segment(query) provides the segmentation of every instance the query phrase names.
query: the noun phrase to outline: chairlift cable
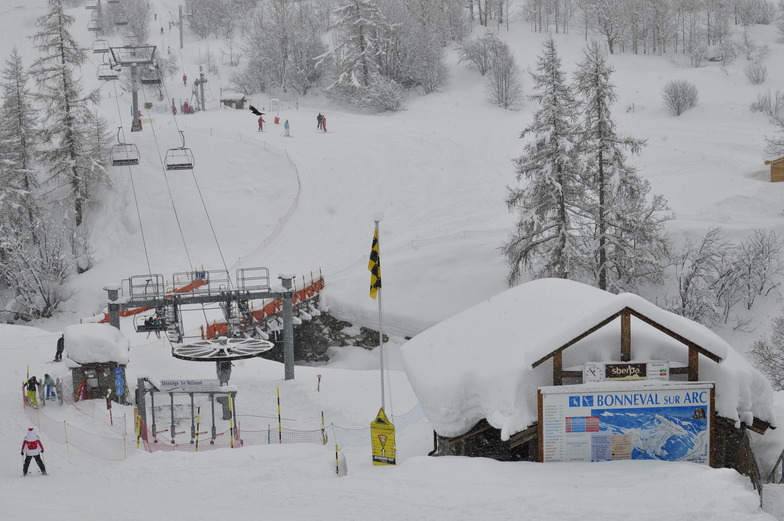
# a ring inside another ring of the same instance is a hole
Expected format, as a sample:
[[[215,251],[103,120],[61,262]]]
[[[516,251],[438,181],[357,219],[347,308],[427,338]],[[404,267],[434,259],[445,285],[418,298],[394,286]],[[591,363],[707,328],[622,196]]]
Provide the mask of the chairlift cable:
[[[193,265],[187,245],[179,215],[174,202],[173,195],[169,181],[166,175],[160,148],[154,125],[150,124],[149,127],[152,131],[158,157],[164,174],[164,178],[167,188],[168,193],[179,231],[187,259],[191,272],[194,271]],[[141,89],[144,100],[146,103],[146,94],[143,89]]]
[[[144,252],[147,266],[148,266],[148,273],[152,273],[148,249],[147,247],[145,234],[138,202],[138,198],[134,179],[133,172],[130,166],[127,167],[132,188],[137,215],[139,221],[141,238],[142,238]],[[122,124],[122,115],[119,104],[119,98],[117,94],[117,90],[116,83],[114,83],[115,98],[118,115]],[[123,143],[124,141],[124,131],[121,124],[119,132],[123,132]]]

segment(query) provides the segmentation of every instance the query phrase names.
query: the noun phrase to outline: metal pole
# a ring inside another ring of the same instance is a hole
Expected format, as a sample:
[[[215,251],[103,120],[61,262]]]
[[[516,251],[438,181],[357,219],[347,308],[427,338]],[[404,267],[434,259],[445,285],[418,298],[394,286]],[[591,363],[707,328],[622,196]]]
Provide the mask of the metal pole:
[[[194,395],[193,393],[189,393],[190,397],[191,407],[191,417],[192,421],[191,428],[191,443],[194,443],[196,435],[195,419],[194,414]]]
[[[385,389],[384,372],[385,366],[384,362],[383,339],[383,319],[382,306],[383,284],[377,291],[379,326],[379,346],[380,366],[381,398],[382,404],[381,408],[385,410]],[[380,257],[381,259],[380,243],[379,224],[380,220],[375,220],[375,234],[378,239],[377,244],[379,268],[380,270]],[[381,274],[379,271],[379,278]]]
[[[175,442],[175,422],[174,399],[174,393],[169,392],[170,397],[171,423],[170,427],[171,441],[173,445]]]
[[[120,328],[120,324],[119,315],[121,306],[117,301],[119,297],[119,289],[115,286],[107,286],[103,289],[107,291],[109,303],[108,302],[109,324],[119,330]]]
[[[294,354],[293,331],[293,313],[292,304],[293,292],[291,291],[292,285],[292,276],[288,275],[281,275],[282,284],[284,289],[283,301],[284,351],[284,370],[285,380],[292,380],[295,378],[294,373]]]
[[[142,127],[139,116],[138,101],[138,91],[137,87],[138,67],[136,63],[132,63],[131,66],[131,78],[133,123],[132,123],[131,132],[137,132],[142,130]]]
[[[211,437],[210,444],[214,444],[216,437],[215,410],[215,397],[214,393],[210,393],[211,413],[212,422],[211,431]]]
[[[203,74],[202,70],[202,66],[200,64],[199,68],[200,72],[199,84],[200,94],[200,106],[201,104],[200,110],[206,110],[204,92],[204,84],[206,81]]]

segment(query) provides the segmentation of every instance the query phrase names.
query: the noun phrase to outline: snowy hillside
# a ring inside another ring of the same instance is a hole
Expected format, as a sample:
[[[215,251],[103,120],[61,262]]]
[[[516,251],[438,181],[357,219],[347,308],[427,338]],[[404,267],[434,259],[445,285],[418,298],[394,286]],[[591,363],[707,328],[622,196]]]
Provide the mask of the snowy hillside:
[[[292,137],[285,137],[270,113],[263,133],[250,112],[219,107],[219,100],[234,69],[220,64],[220,74],[206,74],[206,112],[172,116],[170,102],[188,99],[206,53],[219,54],[223,41],[197,39],[185,29],[185,47],[180,51],[176,29],[165,26],[162,36],[153,24],[152,43],[177,55],[182,69],[166,82],[163,102],[150,89],[140,93],[144,131],[130,134],[131,96],[119,83],[96,80],[97,53],[81,72],[84,89],[101,88],[100,114],[140,148],[140,166],[109,169],[111,181],[87,212],[96,266],[69,282],[77,293],[61,315],[34,328],[1,325],[0,407],[8,420],[0,430],[7,442],[20,444],[30,420],[22,409],[19,385],[29,374],[66,377],[65,367],[49,363],[62,328],[104,310],[107,284],[150,271],[165,276],[197,268],[234,270],[239,267],[266,266],[273,276],[288,272],[307,279],[320,269],[326,280],[324,303],[334,315],[357,325],[377,327],[377,302],[368,297],[367,261],[375,217],[380,211],[385,331],[392,336],[389,349],[393,414],[404,415],[418,405],[398,358],[402,340],[504,290],[505,262],[498,250],[514,220],[504,205],[506,186],[514,183],[513,161],[522,151],[521,133],[535,108],[527,101],[521,111],[505,111],[486,102],[481,76],[458,64],[455,50],[448,51],[450,82],[436,94],[409,97],[405,111],[370,115],[334,103],[316,92],[303,98],[281,97],[280,119],[290,121]],[[7,518],[42,514],[64,520],[89,518],[99,511],[118,519],[177,515],[197,519],[249,516],[289,519],[360,519],[372,512],[381,519],[625,519],[632,508],[639,519],[773,520],[759,508],[757,495],[738,473],[696,465],[631,462],[603,464],[512,464],[461,458],[429,458],[433,428],[423,419],[398,432],[398,467],[374,468],[363,436],[379,408],[378,354],[357,348],[331,348],[331,363],[321,367],[298,366],[295,381],[284,382],[282,365],[259,359],[239,361],[232,375],[246,429],[262,431],[277,423],[274,393],[281,388],[286,429],[319,429],[322,411],[328,423],[359,431],[357,443],[344,447],[350,473],[344,479],[334,476],[335,446],[312,444],[254,446],[196,454],[132,451],[117,462],[43,436],[50,476],[19,479],[21,464],[13,446],[0,453],[0,512]],[[767,85],[753,86],[744,78],[742,59],[724,68],[714,63],[695,70],[677,57],[620,54],[609,57],[620,99],[614,108],[619,131],[648,141],[635,165],[678,215],[667,227],[675,244],[701,236],[714,225],[738,241],[759,227],[784,233],[781,205],[784,183],[769,183],[763,137],[774,132],[766,117],[747,108],[759,92],[784,84],[784,71],[771,66]],[[214,366],[173,359],[168,344],[133,332],[129,321],[122,330],[132,338],[128,378],[214,378]],[[36,55],[27,38],[44,9],[44,0],[17,5],[0,0],[0,50],[18,46],[27,65]],[[518,18],[499,36],[509,43],[522,70],[533,69],[545,35],[533,33]],[[676,119],[664,109],[660,91],[668,80],[686,78],[699,88],[700,105]],[[781,304],[772,299],[757,311],[748,332],[716,331],[741,352],[767,331]],[[108,436],[104,410],[90,418],[77,408],[53,406],[41,412],[54,423],[65,422],[87,433]],[[167,149],[180,146],[180,130],[197,161],[193,172],[166,172],[161,165]],[[585,43],[581,35],[553,35],[566,68],[572,71]],[[784,61],[784,48],[772,26],[755,26],[753,37],[770,45],[770,64]],[[95,36],[87,30],[88,10],[73,7],[75,37],[89,49]],[[769,486],[765,509],[784,519],[784,493]],[[160,22],[179,6],[172,0],[151,0]],[[764,453],[775,460],[784,443],[774,432]],[[250,103],[269,113],[270,95],[256,94]],[[317,113],[328,115],[328,133],[316,130]],[[186,316],[186,325],[194,332],[206,317]],[[133,409],[117,407],[117,419],[124,413],[131,433]],[[663,287],[651,299],[668,296]]]

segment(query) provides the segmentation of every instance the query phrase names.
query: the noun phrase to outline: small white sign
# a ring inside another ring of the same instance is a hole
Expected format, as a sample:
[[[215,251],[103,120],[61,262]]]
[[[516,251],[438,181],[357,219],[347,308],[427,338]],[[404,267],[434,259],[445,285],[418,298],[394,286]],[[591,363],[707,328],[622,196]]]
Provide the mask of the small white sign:
[[[166,380],[161,380],[158,387],[161,392],[200,392],[221,391],[220,381],[217,379],[168,379]]]

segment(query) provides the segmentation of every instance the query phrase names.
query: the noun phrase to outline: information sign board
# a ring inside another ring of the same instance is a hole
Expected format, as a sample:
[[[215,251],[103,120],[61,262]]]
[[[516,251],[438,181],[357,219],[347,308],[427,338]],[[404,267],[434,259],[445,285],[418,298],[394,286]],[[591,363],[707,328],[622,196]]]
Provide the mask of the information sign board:
[[[545,461],[602,461],[626,459],[652,459],[672,461],[685,461],[709,464],[714,384],[703,382],[652,383],[639,382],[624,384],[573,385],[540,388],[540,460]]]

